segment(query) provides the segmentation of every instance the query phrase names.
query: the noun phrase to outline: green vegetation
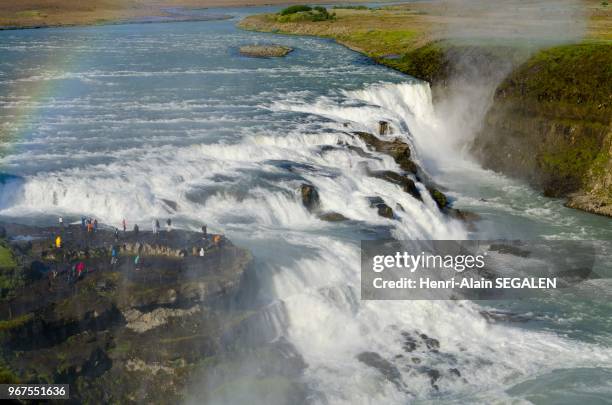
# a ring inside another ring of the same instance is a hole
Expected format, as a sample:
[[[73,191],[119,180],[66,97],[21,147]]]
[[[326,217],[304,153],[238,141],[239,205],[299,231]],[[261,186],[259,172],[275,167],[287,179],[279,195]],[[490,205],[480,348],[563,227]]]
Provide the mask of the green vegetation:
[[[13,384],[18,383],[21,381],[20,380],[16,374],[0,359],[0,384]]]
[[[554,47],[537,53],[511,73],[497,89],[493,107],[488,113],[485,127],[476,144],[485,163],[488,167],[515,175],[529,180],[543,189],[546,195],[556,197],[573,196],[569,203],[573,207],[612,216],[612,189],[608,186],[612,180],[611,130],[612,112],[612,58],[611,45],[600,41]],[[512,162],[506,158],[511,155]]]
[[[356,10],[370,10],[370,8],[364,5],[337,5],[333,6],[333,9],[337,9]]]
[[[378,58],[377,61],[402,72],[427,81],[431,83],[437,82],[446,77],[447,62],[445,56],[445,50],[439,42],[432,42],[405,54],[401,58],[397,59]]]
[[[12,298],[14,291],[22,287],[25,282],[25,275],[22,270],[19,268],[12,252],[8,245],[4,241],[0,241],[0,301]]]
[[[295,5],[285,8],[278,13],[282,16],[293,14],[301,12],[307,12],[312,11],[312,7],[305,5]]]
[[[291,22],[302,22],[307,21],[314,22],[332,20],[335,18],[335,13],[329,13],[325,7],[317,6],[313,8],[305,5],[298,5],[292,6],[286,8],[281,11],[275,21],[282,23]]]
[[[514,71],[506,81],[498,88],[498,93],[502,92],[508,96],[520,95],[531,100],[547,102],[553,101],[566,103],[582,108],[592,105],[598,110],[603,110],[610,107],[612,90],[612,50],[610,44],[598,43],[588,43],[583,44],[559,46],[539,52],[526,63]],[[596,115],[588,118],[598,118]],[[605,116],[606,121],[610,116]]]
[[[5,269],[13,269],[16,265],[13,255],[10,249],[4,241],[0,241],[0,270]]]
[[[381,55],[391,54],[400,49],[410,48],[417,37],[417,32],[410,30],[399,30],[395,31],[375,30],[368,31],[358,32],[340,38],[340,40],[352,43],[359,44],[358,46],[363,49],[373,49],[376,53],[368,55],[375,57]]]
[[[23,326],[33,319],[33,313],[28,313],[10,320],[0,321],[0,333],[9,331]]]

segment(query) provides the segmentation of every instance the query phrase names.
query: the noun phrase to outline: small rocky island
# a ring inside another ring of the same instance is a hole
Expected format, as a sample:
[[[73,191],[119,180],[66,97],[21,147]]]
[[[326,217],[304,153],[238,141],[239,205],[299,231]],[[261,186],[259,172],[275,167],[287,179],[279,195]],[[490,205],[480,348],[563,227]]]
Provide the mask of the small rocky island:
[[[293,49],[289,47],[278,45],[248,45],[238,48],[241,55],[252,57],[260,57],[264,58],[269,57],[283,57],[293,51]]]
[[[36,227],[14,224],[0,224],[0,383],[70,383],[70,403],[137,402],[173,403],[184,399],[184,389],[196,379],[209,382],[211,372],[218,378],[225,373],[243,381],[250,377],[239,373],[236,352],[242,359],[266,354],[269,374],[291,375],[286,364],[297,364],[293,372],[299,372],[304,364],[287,359],[287,349],[260,345],[251,348],[241,339],[250,324],[260,324],[258,311],[244,309],[232,302],[240,286],[246,283],[251,254],[221,236],[181,230],[162,231],[155,234],[150,231],[119,231],[101,226],[94,232],[78,224],[61,227]],[[279,371],[274,365],[283,365]]]

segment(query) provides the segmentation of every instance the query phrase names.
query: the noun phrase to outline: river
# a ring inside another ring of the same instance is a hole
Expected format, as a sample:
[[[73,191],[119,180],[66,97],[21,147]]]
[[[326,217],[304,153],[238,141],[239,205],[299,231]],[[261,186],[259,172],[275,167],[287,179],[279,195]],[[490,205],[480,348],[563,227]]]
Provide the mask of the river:
[[[55,224],[59,214],[75,222],[84,214],[118,226],[125,217],[129,227],[171,217],[177,226],[197,230],[204,224],[254,252],[254,271],[261,287],[255,302],[269,313],[269,327],[275,337],[285,337],[303,357],[308,366],[300,379],[315,394],[313,402],[346,403],[404,403],[415,400],[455,403],[527,400],[543,403],[603,403],[612,393],[611,303],[586,299],[489,303],[441,301],[359,301],[359,241],[363,239],[478,239],[495,238],[612,240],[611,220],[564,208],[560,200],[547,199],[525,185],[483,169],[456,150],[443,116],[434,110],[428,85],[373,63],[366,58],[328,40],[246,32],[234,27],[239,17],[269,8],[213,10],[235,16],[234,20],[113,25],[0,32],[0,219]],[[432,200],[418,201],[393,184],[366,175],[366,169],[398,169],[390,157],[377,154],[362,156],[346,148],[328,148],[342,143],[360,144],[346,133],[355,130],[375,132],[379,119],[387,120],[413,147],[418,161],[452,198],[455,205],[481,215],[475,230],[440,213]],[[422,332],[440,341],[439,353],[416,353],[421,368],[441,370],[434,388],[430,376],[406,366],[401,346],[402,330]],[[342,214],[351,220],[331,223],[320,220],[302,206],[297,189],[305,182],[317,186],[323,210]],[[296,50],[283,59],[262,59],[239,56],[238,46],[260,42],[285,44]],[[361,352],[375,352],[398,367],[405,391],[356,358]],[[525,316],[529,321],[488,323],[480,313],[486,305]],[[397,221],[378,216],[366,197],[381,196],[390,207],[401,205]]]

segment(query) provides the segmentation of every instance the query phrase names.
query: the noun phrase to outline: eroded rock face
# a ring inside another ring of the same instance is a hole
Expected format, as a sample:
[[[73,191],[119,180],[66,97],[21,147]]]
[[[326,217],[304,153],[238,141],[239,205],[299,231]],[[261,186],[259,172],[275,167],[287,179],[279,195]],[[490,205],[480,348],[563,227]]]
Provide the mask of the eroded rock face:
[[[8,379],[34,383],[44,376],[57,383],[71,384],[71,399],[80,402],[152,403],[180,402],[189,376],[205,358],[223,355],[224,341],[251,316],[250,312],[238,310],[225,311],[222,304],[232,299],[238,291],[251,258],[248,252],[233,245],[224,238],[218,245],[204,239],[200,233],[175,230],[154,235],[149,232],[121,232],[118,242],[110,230],[100,229],[93,235],[82,233],[79,225],[63,228],[36,228],[5,223],[11,247],[11,237],[24,236],[34,237],[28,245],[13,245],[19,271],[35,272],[36,276],[25,276],[23,285],[17,285],[11,300],[0,301],[0,344],[6,349],[0,354]],[[205,247],[205,256],[182,255],[177,252],[190,251],[192,246]],[[62,234],[65,248],[61,250],[49,248],[57,233]],[[83,261],[85,270],[78,278],[71,275],[72,264]],[[119,252],[117,263],[111,265],[109,247],[114,244]]]
[[[411,178],[405,175],[391,171],[384,170],[386,171],[380,171],[372,172],[371,175],[378,178],[400,185],[404,191],[410,194],[417,199],[421,200],[421,196],[415,183]]]
[[[141,312],[135,308],[131,308],[122,313],[127,323],[125,327],[138,333],[142,333],[158,327],[167,324],[170,318],[180,318],[189,316],[201,312],[201,306],[196,305],[188,309],[172,308],[157,308],[149,312]]]
[[[448,201],[446,197],[443,193],[436,189],[432,187],[428,187],[428,190],[432,198],[436,203],[436,204],[441,210],[447,207],[448,205]]]
[[[402,170],[412,173],[417,173],[418,167],[411,159],[411,155],[409,145],[397,138],[392,141],[385,141],[378,138],[372,134],[364,132],[354,132],[353,134],[375,150],[390,155],[395,160]]]
[[[300,193],[303,205],[311,212],[315,211],[319,208],[320,204],[320,199],[319,194],[317,190],[313,185],[307,184],[302,184],[300,187]]]
[[[391,125],[386,121],[379,121],[379,135],[385,135],[392,134],[393,132]]]
[[[612,105],[610,98],[612,83],[608,67],[612,62],[612,54],[607,44],[573,44],[540,51],[511,72],[496,89],[492,105],[486,115],[482,130],[477,133],[472,146],[472,151],[484,167],[524,180],[543,192],[545,196],[569,198],[567,206],[598,214],[612,216]]]
[[[383,358],[382,356],[375,352],[362,352],[357,357],[358,360],[366,365],[378,370],[387,380],[395,385],[398,389],[402,390],[405,388],[401,378],[401,374],[397,368],[389,361]]]
[[[348,220],[348,218],[347,218],[341,214],[336,212],[327,212],[320,215],[319,216],[320,219],[325,221],[332,222],[339,222]]]
[[[391,219],[394,219],[395,217],[394,213],[391,207],[389,207],[381,197],[367,197],[371,207],[376,208],[379,216]]]

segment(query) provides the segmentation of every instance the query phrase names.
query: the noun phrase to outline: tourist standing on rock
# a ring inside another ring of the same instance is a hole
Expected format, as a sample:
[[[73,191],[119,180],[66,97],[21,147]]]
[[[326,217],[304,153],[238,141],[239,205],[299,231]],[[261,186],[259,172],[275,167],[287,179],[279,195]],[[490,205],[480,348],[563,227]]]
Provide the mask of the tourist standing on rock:
[[[85,230],[86,226],[86,220],[85,216],[82,216],[81,219],[81,226],[83,231]]]
[[[155,230],[155,234],[158,234],[160,230],[160,224],[158,219],[155,219],[155,225],[154,223]]]
[[[202,257],[205,255],[205,252],[203,247],[201,247],[199,252],[199,256]]]
[[[73,264],[70,268],[68,272],[68,283],[71,284],[76,278],[76,270],[77,264]]]
[[[202,229],[203,237],[205,240],[207,237],[207,225],[203,225],[201,229]]]
[[[166,222],[167,228],[167,232],[170,232],[171,230],[171,228],[172,222],[170,218],[168,218]]]
[[[123,228],[123,232],[125,233],[127,229],[127,225],[126,220],[127,219],[123,218],[122,223]]]
[[[111,266],[114,266],[117,262],[118,261],[117,254],[118,256],[117,250],[115,246],[113,246],[111,252]]]
[[[89,221],[88,219],[87,224],[87,231],[88,233],[92,233],[93,231],[93,225],[90,219]]]
[[[81,278],[85,268],[84,262],[80,261],[82,262],[78,262],[76,268],[76,278],[79,279]]]
[[[115,227],[114,232],[115,241],[117,242],[119,239],[119,229]]]
[[[94,232],[97,232],[98,224],[97,218],[96,220],[95,218],[93,222],[94,228]]]
[[[55,242],[56,248],[60,249],[62,246],[62,241],[61,236],[58,235],[55,240]]]
[[[139,232],[139,228],[137,224],[135,224],[133,230],[135,236],[138,236]]]
[[[59,224],[60,228],[63,228],[64,227],[63,218],[64,217],[60,216],[58,222],[59,220]]]

